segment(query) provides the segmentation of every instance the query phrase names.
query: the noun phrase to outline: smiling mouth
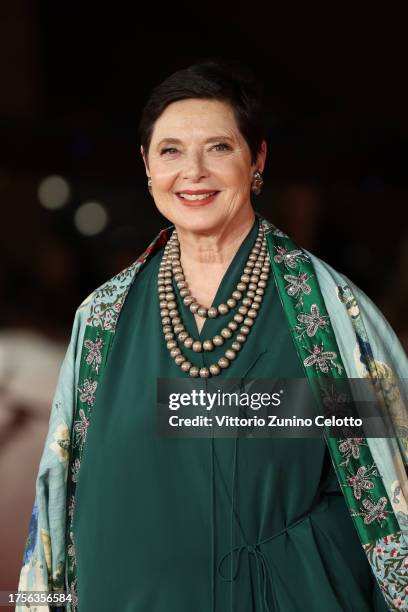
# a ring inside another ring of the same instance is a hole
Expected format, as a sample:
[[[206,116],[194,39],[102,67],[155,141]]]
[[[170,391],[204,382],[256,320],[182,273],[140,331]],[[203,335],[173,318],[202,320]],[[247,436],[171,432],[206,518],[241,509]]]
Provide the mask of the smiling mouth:
[[[176,194],[177,196],[178,197],[184,200],[193,202],[198,201],[206,200],[214,196],[218,193],[220,192],[216,191],[213,191],[211,192],[199,193],[193,194],[181,192]]]

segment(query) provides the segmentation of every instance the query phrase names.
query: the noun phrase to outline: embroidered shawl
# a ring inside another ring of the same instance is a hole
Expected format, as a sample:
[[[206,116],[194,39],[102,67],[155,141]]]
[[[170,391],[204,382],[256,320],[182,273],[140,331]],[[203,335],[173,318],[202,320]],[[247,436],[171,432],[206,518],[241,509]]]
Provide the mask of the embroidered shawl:
[[[364,551],[390,610],[408,609],[408,411],[402,383],[408,376],[408,360],[393,330],[369,298],[350,281],[314,255],[299,247],[280,230],[258,215],[266,233],[273,275],[298,355],[311,386],[323,378],[367,378],[380,398],[384,412],[394,425],[395,438],[325,438],[338,479]],[[82,454],[93,410],[97,408],[97,388],[103,374],[120,312],[130,287],[141,267],[153,253],[167,242],[171,227],[161,231],[145,252],[130,266],[97,289],[81,304],[76,313],[70,342],[62,365],[50,415],[49,428],[36,482],[36,493],[18,589],[57,592],[68,591],[72,599],[65,610],[74,612],[77,608],[75,550],[73,527],[76,484],[79,476]],[[24,610],[24,606],[16,606],[17,612]]]

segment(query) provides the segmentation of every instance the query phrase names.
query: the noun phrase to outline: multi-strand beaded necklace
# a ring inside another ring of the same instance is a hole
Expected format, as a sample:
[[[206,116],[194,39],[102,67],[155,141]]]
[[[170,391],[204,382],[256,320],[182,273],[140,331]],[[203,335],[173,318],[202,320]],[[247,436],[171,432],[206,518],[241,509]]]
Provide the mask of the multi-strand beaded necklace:
[[[268,257],[266,241],[263,230],[259,228],[258,234],[239,281],[230,298],[224,303],[208,308],[201,305],[192,295],[185,278],[180,258],[180,244],[175,230],[165,246],[158,274],[158,290],[163,331],[168,350],[177,365],[192,377],[206,377],[219,375],[237,356],[252,329],[262,302],[270,271],[270,262]],[[215,318],[226,315],[239,304],[237,312],[220,332],[211,339],[203,340],[194,340],[186,330],[179,313],[173,288],[173,278],[185,305],[192,313],[204,318]],[[181,351],[181,345],[196,352],[211,351],[223,345],[229,339],[233,340],[222,357],[208,367],[200,367],[192,364]]]

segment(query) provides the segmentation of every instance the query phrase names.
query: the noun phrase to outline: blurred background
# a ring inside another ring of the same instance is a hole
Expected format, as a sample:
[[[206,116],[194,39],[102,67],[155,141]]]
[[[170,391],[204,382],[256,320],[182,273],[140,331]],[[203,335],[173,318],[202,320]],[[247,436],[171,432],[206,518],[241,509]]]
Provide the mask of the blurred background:
[[[15,589],[34,495],[34,483],[48,422],[51,399],[76,307],[98,285],[131,263],[167,222],[156,211],[148,192],[136,132],[141,110],[153,86],[174,71],[195,62],[214,57],[239,60],[250,66],[264,83],[267,114],[268,157],[263,194],[254,200],[254,207],[307,248],[352,279],[378,304],[408,349],[408,214],[408,133],[405,22],[395,5],[380,5],[381,10],[354,5],[352,10],[329,5],[323,12],[308,5],[279,8],[272,2],[177,2],[135,4],[131,10],[124,1],[108,5],[80,0],[53,2],[30,0],[16,0],[0,4],[0,565],[0,590]]]

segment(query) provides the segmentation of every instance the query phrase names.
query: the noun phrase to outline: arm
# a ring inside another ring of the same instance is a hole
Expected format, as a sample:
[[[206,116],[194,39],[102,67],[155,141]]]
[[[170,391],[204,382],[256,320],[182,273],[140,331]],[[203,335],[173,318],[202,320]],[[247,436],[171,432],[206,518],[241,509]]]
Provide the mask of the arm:
[[[36,495],[23,560],[18,589],[24,591],[44,591],[57,592],[66,590],[65,572],[66,554],[65,532],[66,522],[66,491],[70,441],[77,386],[80,354],[86,319],[85,306],[88,300],[78,310],[75,317],[70,342],[59,375],[58,382],[52,405],[48,431],[36,481]],[[26,606],[20,605],[15,608],[17,612],[27,611]],[[36,607],[31,607],[32,612],[36,612]],[[42,607],[37,610],[47,610],[47,607]]]

